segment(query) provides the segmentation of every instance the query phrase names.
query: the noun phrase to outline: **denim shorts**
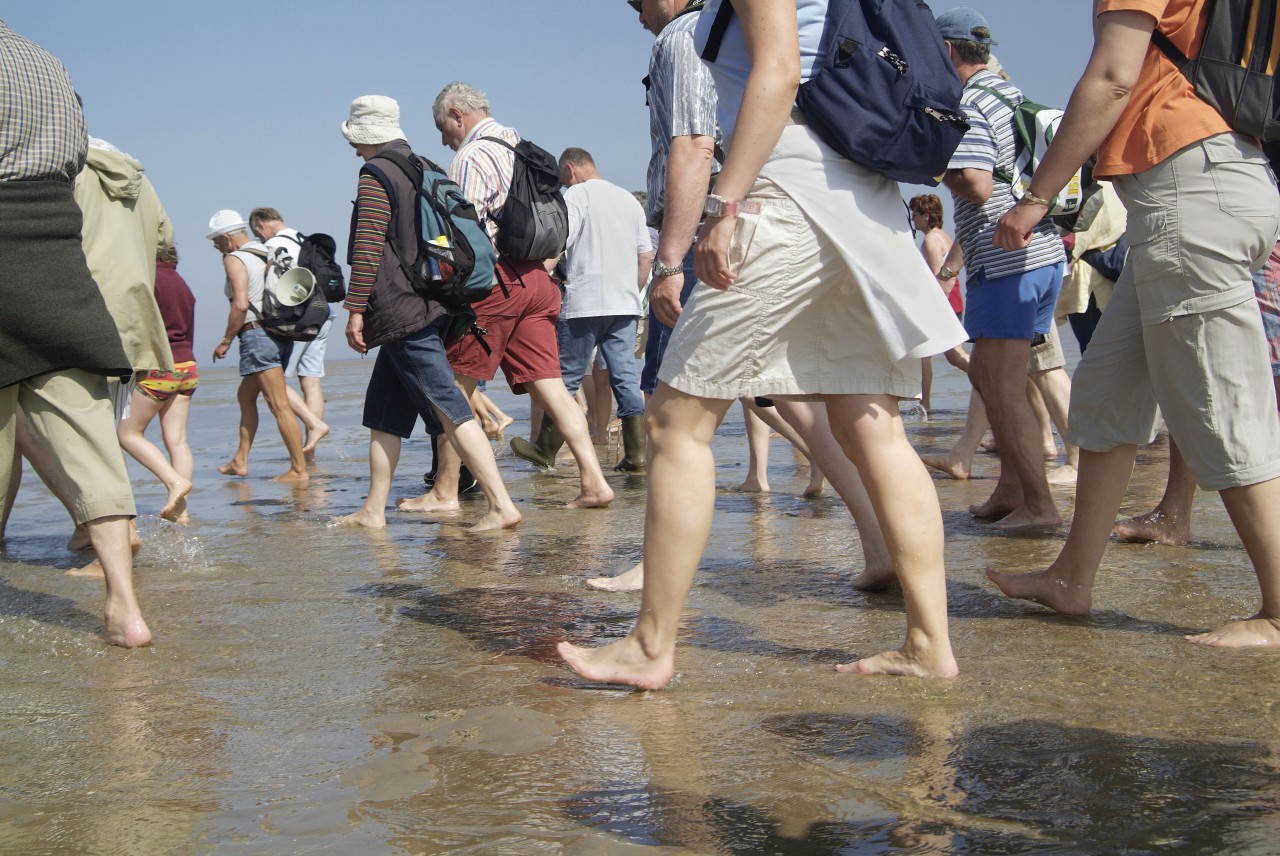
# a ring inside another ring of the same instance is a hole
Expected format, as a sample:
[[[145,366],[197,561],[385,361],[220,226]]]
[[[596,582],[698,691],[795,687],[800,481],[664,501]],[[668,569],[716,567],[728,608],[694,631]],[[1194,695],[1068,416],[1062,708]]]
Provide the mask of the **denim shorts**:
[[[1052,327],[1056,305],[1062,282],[1064,265],[1057,262],[1033,270],[987,280],[981,271],[968,280],[966,288],[967,306],[962,320],[970,339],[1033,339],[1040,334],[1047,334]]]
[[[442,333],[453,321],[449,316],[442,316],[424,328],[402,339],[381,345],[368,383],[363,416],[363,426],[405,439],[409,437],[418,418],[422,418],[430,434],[441,433],[438,410],[456,427],[474,417],[467,399],[454,380],[454,374],[446,356]]]
[[[239,373],[242,377],[259,373],[274,368],[284,369],[292,352],[294,341],[286,339],[275,339],[259,328],[242,329],[239,335]]]

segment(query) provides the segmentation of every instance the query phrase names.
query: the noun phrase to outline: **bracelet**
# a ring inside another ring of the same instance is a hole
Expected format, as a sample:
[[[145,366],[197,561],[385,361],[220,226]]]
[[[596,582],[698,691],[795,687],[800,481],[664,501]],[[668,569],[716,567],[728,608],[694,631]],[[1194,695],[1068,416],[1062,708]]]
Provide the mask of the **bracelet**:
[[[221,345],[225,345],[229,346],[231,344],[231,340],[228,339],[224,337],[220,342]]]
[[[714,193],[708,195],[704,207],[704,215],[711,217],[726,218],[736,217],[739,213],[750,214],[760,214],[761,207],[759,201],[739,200],[730,201]]]
[[[684,273],[684,269],[683,264],[672,266],[664,265],[655,258],[651,267],[652,278],[659,278],[680,275]]]
[[[1028,189],[1023,194],[1019,201],[1021,203],[1040,205],[1050,208],[1052,207],[1051,201],[1035,195]]]

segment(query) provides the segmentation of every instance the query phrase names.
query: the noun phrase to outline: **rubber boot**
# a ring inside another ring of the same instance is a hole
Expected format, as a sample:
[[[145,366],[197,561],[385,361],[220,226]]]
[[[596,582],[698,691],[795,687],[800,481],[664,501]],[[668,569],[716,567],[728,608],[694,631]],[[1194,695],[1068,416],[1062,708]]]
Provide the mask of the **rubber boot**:
[[[510,443],[513,453],[538,467],[549,469],[554,467],[557,454],[565,442],[558,428],[550,417],[544,414],[536,443],[531,443],[520,437],[513,437]]]
[[[645,470],[646,440],[644,421],[643,415],[621,417],[621,429],[624,452],[624,456],[614,468],[615,471],[630,472],[640,472]]]

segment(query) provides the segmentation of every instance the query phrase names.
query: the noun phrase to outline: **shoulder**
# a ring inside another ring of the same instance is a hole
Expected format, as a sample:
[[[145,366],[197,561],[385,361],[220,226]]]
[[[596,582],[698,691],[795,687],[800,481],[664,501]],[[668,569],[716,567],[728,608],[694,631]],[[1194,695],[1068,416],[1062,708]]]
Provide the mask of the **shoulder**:
[[[949,248],[953,240],[942,230],[935,228],[925,235],[922,242],[925,247],[942,249]]]

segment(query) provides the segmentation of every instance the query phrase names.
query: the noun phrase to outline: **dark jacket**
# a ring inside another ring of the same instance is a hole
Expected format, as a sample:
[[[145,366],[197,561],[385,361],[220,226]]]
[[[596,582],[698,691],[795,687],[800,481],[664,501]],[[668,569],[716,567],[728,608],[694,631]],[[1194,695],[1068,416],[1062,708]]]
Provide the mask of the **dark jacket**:
[[[392,246],[393,241],[407,263],[416,259],[418,242],[415,213],[417,205],[416,189],[404,172],[388,159],[374,156],[360,169],[376,178],[386,190],[391,200],[392,213],[381,261],[364,316],[364,341],[369,348],[404,338],[422,329],[445,313],[440,304],[425,299],[414,290]],[[414,156],[407,142],[398,139],[387,147],[408,156]],[[349,247],[355,244],[355,223],[353,218]]]

